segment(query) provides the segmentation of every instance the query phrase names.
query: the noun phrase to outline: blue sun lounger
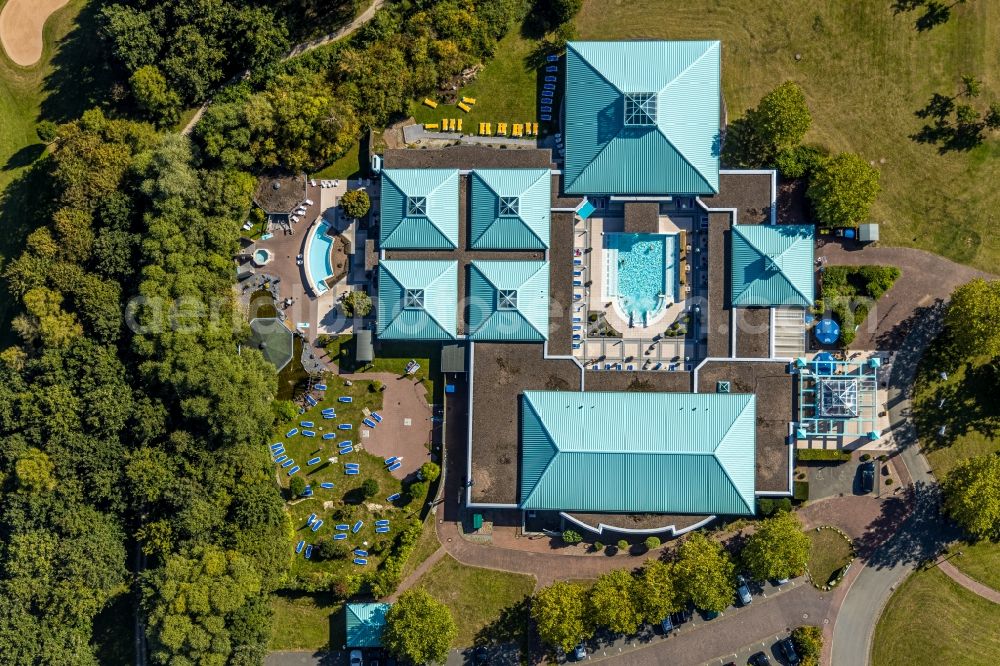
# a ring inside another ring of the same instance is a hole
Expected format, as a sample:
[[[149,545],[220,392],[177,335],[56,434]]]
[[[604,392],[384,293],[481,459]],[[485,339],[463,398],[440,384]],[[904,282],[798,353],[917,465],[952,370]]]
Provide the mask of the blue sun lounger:
[[[362,520],[358,520],[354,525],[352,528],[352,533],[357,533],[361,529],[363,525],[363,521]]]
[[[307,526],[311,526],[318,516],[314,513],[311,513],[307,518],[306,524]]]
[[[558,70],[558,66],[554,65],[548,65],[550,66],[546,66],[545,71],[548,72],[557,72]]]
[[[338,524],[334,527],[338,530],[345,531],[349,529],[349,525],[347,524]]]
[[[401,467],[401,462],[395,462],[388,467],[388,471],[392,472],[395,471]]]
[[[310,428],[314,427],[314,422],[310,421],[302,421],[301,423],[300,421],[300,426],[306,428]]]
[[[377,413],[379,412],[372,412],[371,416],[377,423],[381,423],[382,422],[382,418],[380,414]]]
[[[544,90],[555,90],[555,85],[551,83],[546,83],[542,86]]]
[[[354,558],[353,562],[357,565],[362,565],[362,566],[367,564],[367,559],[363,558]]]
[[[321,519],[315,522],[312,526],[312,531],[315,532],[323,525],[324,521]]]
[[[342,403],[352,403],[353,401],[353,397],[349,396],[340,396],[339,398],[338,396],[338,401]]]
[[[314,457],[307,461],[307,465],[311,466],[316,464],[320,462],[321,458],[319,457]]]
[[[341,455],[345,455],[349,453],[353,452],[353,446],[348,446],[339,449],[339,454]]]
[[[355,549],[353,552],[356,556],[361,557],[366,557],[368,556],[368,552],[364,550],[360,549]]]
[[[321,482],[320,487],[326,489],[330,489],[334,488],[334,483],[330,482]]]
[[[542,106],[540,110],[541,110],[542,113],[551,113],[553,107],[549,106]],[[574,286],[581,286],[579,282],[578,281],[574,281]]]
[[[376,424],[375,422],[367,418],[365,418],[364,420],[363,418],[363,423],[367,426],[371,428],[375,428]]]
[[[288,456],[284,454],[282,454],[277,457],[276,457],[274,461],[276,464],[280,464],[286,460],[288,460]]]
[[[553,83],[557,81],[557,77],[556,76],[548,75],[550,76],[545,76],[544,81]]]
[[[348,535],[345,533],[338,533],[333,535],[333,539],[336,540],[342,540],[346,539]]]
[[[558,62],[559,58],[559,55],[555,54],[551,54],[546,57],[548,62]]]
[[[322,408],[322,413],[331,413],[335,412],[335,408],[333,407]]]
[[[389,496],[388,496],[386,501],[391,502],[393,502],[401,498],[401,493],[395,493]]]
[[[300,466],[293,466],[287,473],[288,476],[292,476],[300,470]]]
[[[323,440],[330,440],[335,438],[336,437],[335,433],[324,433],[322,437]]]
[[[345,467],[352,468],[359,468],[361,464],[357,463],[353,463],[349,462],[345,463]]]
[[[271,445],[270,446],[271,450],[276,450],[282,448],[284,448],[282,442],[278,442]]]
[[[305,545],[305,541],[304,540],[300,540],[297,545],[295,549],[296,554],[301,553]]]
[[[310,559],[313,546],[310,543],[305,549],[304,555],[305,559]]]
[[[294,460],[289,458],[288,458],[281,464],[282,468],[286,468],[292,466],[290,465],[294,465]]]
[[[392,464],[398,461],[400,459],[396,456],[393,456],[389,458],[386,458],[384,462],[387,466]]]
[[[542,114],[541,119],[543,122],[547,122],[551,121],[551,115],[543,115]]]
[[[301,435],[308,437],[315,437],[316,433],[314,431],[308,430],[303,430]]]
[[[293,428],[286,433],[286,438],[291,437],[295,435],[299,432],[298,428]]]
[[[336,414],[334,413],[330,413],[332,414],[323,414],[322,416],[324,420],[332,420],[336,418]]]
[[[344,440],[338,443],[338,447],[342,447],[341,448],[352,445],[352,441],[350,440]]]
[[[386,519],[382,519],[380,520],[376,520],[374,523],[376,527],[388,526],[390,523],[390,521]]]
[[[320,390],[323,391],[327,390],[327,386],[324,384],[317,384],[315,387],[316,390]]]
[[[390,529],[389,527],[378,527],[374,529],[376,533],[387,533],[391,530]]]
[[[303,497],[310,497],[313,495],[313,491],[311,486],[307,486],[301,494],[300,496]]]
[[[314,407],[318,405],[318,403],[312,396],[307,394],[305,397],[306,402],[312,407]]]
[[[283,446],[281,446],[275,449],[272,449],[272,456],[276,456],[280,455],[285,452],[285,450]]]
[[[360,473],[358,469],[348,469],[344,471],[346,475],[357,475]]]
[[[339,430],[352,430],[353,426],[352,424],[339,424],[338,427]]]

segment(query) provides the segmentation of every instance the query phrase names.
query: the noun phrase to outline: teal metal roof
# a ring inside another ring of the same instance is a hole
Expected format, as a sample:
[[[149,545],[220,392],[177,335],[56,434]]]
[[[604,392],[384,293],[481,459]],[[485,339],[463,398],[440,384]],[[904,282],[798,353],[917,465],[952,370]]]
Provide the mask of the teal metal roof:
[[[814,227],[810,225],[735,225],[732,229],[731,240],[732,306],[763,306],[794,305],[810,307],[814,300]]]
[[[567,43],[565,113],[566,146],[563,189],[570,194],[710,194],[719,192],[719,171],[721,84],[721,47],[719,41],[621,41],[613,42],[571,42]]]
[[[346,631],[346,647],[351,648],[373,648],[382,647],[381,636],[386,623],[385,616],[391,604],[381,603],[349,603],[345,605]]]
[[[386,339],[415,339],[438,340],[455,339],[457,335],[458,270],[456,261],[426,260],[384,260],[379,263],[378,308],[377,335]]]
[[[527,509],[603,512],[751,515],[754,511],[755,469],[755,395],[733,394],[570,392],[525,391],[522,397],[521,435],[522,463],[520,506]]]
[[[549,263],[540,261],[473,261],[469,267],[468,296],[469,338],[476,340],[543,341],[548,338],[549,318]]]
[[[474,171],[470,178],[472,197],[471,230],[471,249],[523,250],[543,250],[549,248],[551,180],[550,172],[546,169],[491,169]]]
[[[380,246],[386,249],[452,249],[457,247],[459,242],[459,171],[454,169],[387,169],[382,172],[381,208],[380,217]]]

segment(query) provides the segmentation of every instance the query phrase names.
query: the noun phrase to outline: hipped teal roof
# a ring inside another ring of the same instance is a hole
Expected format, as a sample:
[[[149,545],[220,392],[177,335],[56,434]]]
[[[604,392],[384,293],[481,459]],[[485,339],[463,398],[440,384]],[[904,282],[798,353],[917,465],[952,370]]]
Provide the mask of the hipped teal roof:
[[[549,263],[539,261],[475,261],[470,264],[468,287],[469,337],[474,340],[543,341],[548,338],[549,318]],[[509,297],[511,293],[515,295],[513,308]]]
[[[783,305],[812,306],[814,299],[814,227],[810,225],[735,225],[732,229],[731,240],[732,306],[757,306],[766,307]]]
[[[566,148],[564,174],[564,191],[573,194],[709,194],[719,192],[719,170],[721,83],[721,47],[719,41],[620,41],[612,42],[571,42],[567,44],[565,115]],[[649,124],[626,124],[626,97],[639,100],[651,94],[654,110]]]
[[[346,626],[346,647],[351,648],[375,648],[382,647],[381,636],[386,623],[385,617],[390,605],[382,603],[348,603],[345,608]]]
[[[456,261],[430,260],[384,260],[379,263],[378,315],[377,332],[379,337],[387,339],[411,339],[442,340],[455,339],[457,335],[458,270]],[[423,307],[404,307],[406,299],[419,291]]]
[[[473,249],[518,250],[543,250],[549,248],[551,176],[548,169],[490,169],[473,171],[470,178],[472,196],[471,245]],[[517,215],[502,213],[501,197],[517,198]]]
[[[387,169],[382,172],[381,206],[380,219],[380,246],[386,249],[452,249],[457,247],[459,242],[459,171],[454,169]],[[425,209],[422,214],[412,214],[408,205],[410,198],[420,198],[425,200]]]
[[[751,515],[754,511],[755,471],[755,395],[730,394],[571,392],[525,391],[522,397],[521,445],[522,449],[521,507],[527,509],[603,512]]]

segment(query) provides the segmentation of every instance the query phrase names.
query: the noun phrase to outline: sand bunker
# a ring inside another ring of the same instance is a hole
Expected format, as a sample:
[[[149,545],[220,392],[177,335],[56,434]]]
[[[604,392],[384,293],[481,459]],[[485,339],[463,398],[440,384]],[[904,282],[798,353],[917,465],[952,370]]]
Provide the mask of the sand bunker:
[[[51,14],[67,4],[70,0],[9,0],[0,12],[0,42],[10,59],[20,66],[31,66],[41,58],[43,50],[43,25]]]

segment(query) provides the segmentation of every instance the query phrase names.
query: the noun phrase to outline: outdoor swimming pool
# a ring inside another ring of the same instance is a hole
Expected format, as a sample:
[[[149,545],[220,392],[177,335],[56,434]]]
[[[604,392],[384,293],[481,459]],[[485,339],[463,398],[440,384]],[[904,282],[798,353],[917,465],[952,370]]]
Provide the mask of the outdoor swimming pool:
[[[317,294],[324,293],[328,289],[325,281],[333,275],[333,269],[331,261],[331,254],[333,239],[327,235],[328,223],[324,221],[315,227],[306,252],[306,266],[312,287]]]
[[[615,299],[622,312],[637,324],[647,324],[669,304],[675,301],[677,274],[677,236],[672,234],[640,234],[612,233],[606,235],[605,296],[610,299]]]

